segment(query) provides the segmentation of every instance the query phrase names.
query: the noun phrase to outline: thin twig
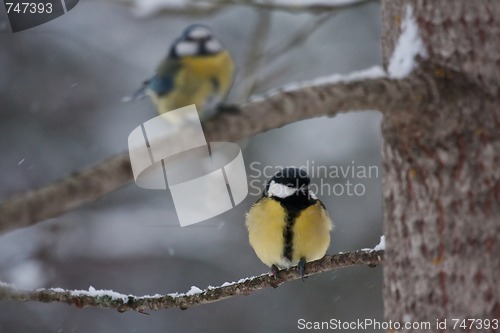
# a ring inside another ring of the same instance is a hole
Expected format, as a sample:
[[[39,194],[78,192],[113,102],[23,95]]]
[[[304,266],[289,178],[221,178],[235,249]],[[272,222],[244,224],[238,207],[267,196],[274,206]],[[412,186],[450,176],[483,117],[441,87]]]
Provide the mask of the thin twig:
[[[279,58],[279,56],[287,52],[291,49],[296,47],[303,43],[318,29],[327,21],[333,18],[337,14],[328,12],[319,15],[313,22],[308,22],[307,26],[300,29],[298,33],[294,35],[291,39],[270,49],[264,56],[263,61],[266,65],[270,65]]]
[[[287,270],[280,271],[275,277],[264,274],[256,277],[246,278],[234,283],[226,283],[217,287],[209,287],[202,291],[195,289],[188,293],[147,296],[138,296],[121,294],[108,290],[96,290],[92,288],[88,291],[76,290],[66,290],[58,288],[30,290],[20,289],[8,284],[0,283],[0,300],[55,302],[70,304],[81,308],[86,307],[111,308],[123,312],[131,310],[143,313],[146,311],[173,308],[186,309],[196,305],[212,303],[236,296],[248,295],[255,291],[270,287],[276,287],[285,282],[302,278],[295,266]],[[383,262],[384,250],[378,251],[359,251],[328,256],[316,261],[306,264],[306,270],[307,276],[335,269],[359,265],[366,265],[373,267]]]
[[[272,12],[268,11],[260,11],[253,35],[247,55],[243,76],[245,79],[241,84],[239,100],[247,100],[251,95],[255,93],[256,84],[258,80],[263,51],[267,42],[271,24]]]
[[[320,27],[328,20],[332,18],[336,13],[328,12],[320,15],[311,23],[302,28],[286,42],[277,44],[264,53],[262,52],[265,42],[262,38],[254,41],[258,47],[252,49],[253,54],[250,55],[254,60],[251,66],[245,66],[245,72],[244,79],[242,83],[243,90],[251,93],[243,93],[244,99],[245,100],[256,91],[259,86],[264,82],[268,86],[271,81],[275,80],[281,76],[280,73],[286,72],[282,68],[274,69],[270,67],[278,60],[283,58],[281,57],[291,49],[299,46]],[[286,71],[290,68],[287,66]],[[265,13],[269,13],[267,10]]]

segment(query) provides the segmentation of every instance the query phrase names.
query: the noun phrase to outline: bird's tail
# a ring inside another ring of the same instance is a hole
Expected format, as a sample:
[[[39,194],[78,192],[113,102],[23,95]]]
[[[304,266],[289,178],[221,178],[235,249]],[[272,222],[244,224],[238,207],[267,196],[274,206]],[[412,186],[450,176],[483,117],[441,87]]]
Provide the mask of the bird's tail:
[[[120,100],[125,103],[128,102],[140,100],[146,96],[146,91],[149,81],[145,81],[140,89],[139,89],[134,93],[130,95],[125,96]]]

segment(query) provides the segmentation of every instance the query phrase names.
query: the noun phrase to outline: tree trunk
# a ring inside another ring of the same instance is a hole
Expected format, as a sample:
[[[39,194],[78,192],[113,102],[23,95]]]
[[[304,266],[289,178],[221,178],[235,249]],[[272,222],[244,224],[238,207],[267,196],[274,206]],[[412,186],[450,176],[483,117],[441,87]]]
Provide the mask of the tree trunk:
[[[464,330],[458,326],[453,329],[454,319],[500,319],[500,171],[500,1],[464,0],[433,0],[405,1],[383,0],[383,57],[386,65],[400,33],[400,24],[408,5],[412,6],[421,37],[427,49],[428,57],[420,63],[420,75],[430,77],[436,84],[437,101],[419,110],[385,110],[382,128],[384,139],[383,145],[386,254],[384,265],[384,283],[385,313],[387,320],[402,322],[426,321],[431,323],[431,331],[453,331],[490,332],[498,330],[482,328],[476,323]],[[435,321],[447,319],[446,329],[438,329]]]

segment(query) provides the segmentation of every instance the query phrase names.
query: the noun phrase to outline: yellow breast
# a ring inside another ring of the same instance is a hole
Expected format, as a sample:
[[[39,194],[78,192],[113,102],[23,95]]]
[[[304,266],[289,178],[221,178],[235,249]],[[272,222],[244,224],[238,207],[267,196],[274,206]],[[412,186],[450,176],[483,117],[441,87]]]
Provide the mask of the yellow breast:
[[[266,197],[264,197],[255,204],[250,210],[247,215],[246,222],[249,234],[249,241],[259,259],[268,266],[276,265],[283,260],[284,239],[283,232],[285,225],[285,221],[286,213],[282,206],[276,201]]]
[[[222,75],[223,76],[232,76],[234,69],[234,65],[230,55],[228,51],[224,51],[214,55],[208,56],[185,57],[180,60],[184,67],[188,68],[194,73],[201,76],[210,77]]]
[[[330,232],[332,228],[332,223],[326,211],[319,202],[303,210],[295,220],[293,231],[293,249],[292,262],[295,266],[303,256],[307,262],[316,260],[321,258],[325,255],[330,243]]]
[[[179,60],[182,64],[175,78],[174,89],[168,94],[162,97],[152,96],[153,101],[156,105],[157,109],[160,114],[188,105],[195,104],[199,112],[201,113],[221,102],[227,94],[231,86],[234,72],[234,64],[228,52],[225,51],[212,56],[194,57],[186,57]],[[214,87],[214,82],[217,82],[217,88]]]
[[[286,268],[297,264],[303,256],[307,262],[322,258],[325,254],[328,248],[330,241],[330,231],[332,228],[332,224],[327,212],[324,210],[319,201],[301,211],[293,222],[292,251],[292,260],[284,259],[285,240],[284,236],[286,224],[286,212],[279,202],[273,199],[264,197],[260,200],[252,207],[247,215],[246,223],[248,230],[250,243],[259,259],[268,266],[276,265],[280,268]]]

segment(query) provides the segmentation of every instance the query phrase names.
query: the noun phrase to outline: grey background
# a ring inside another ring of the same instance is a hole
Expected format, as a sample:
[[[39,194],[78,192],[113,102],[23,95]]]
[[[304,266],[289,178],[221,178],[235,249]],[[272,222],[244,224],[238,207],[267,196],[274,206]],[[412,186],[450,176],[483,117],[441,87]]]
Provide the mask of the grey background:
[[[127,7],[119,4],[82,0],[74,9],[56,20],[30,30],[12,34],[1,11],[0,23],[0,202],[31,188],[45,185],[56,179],[126,150],[128,134],[138,125],[156,115],[148,100],[123,105],[119,99],[131,92],[152,73],[173,39],[189,24],[197,22],[208,24],[234,56],[238,71],[230,101],[241,102],[247,98],[241,92],[248,80],[244,73],[255,27],[262,13],[251,8],[234,6],[210,15],[192,16],[176,14],[138,17]],[[180,229],[168,191],[148,191],[131,184],[91,204],[35,226],[0,235],[0,280],[28,288],[53,287],[88,290],[89,286],[137,295],[187,291],[193,285],[202,289],[268,271],[249,247],[243,215],[258,197],[255,190],[236,208],[208,221]],[[80,309],[62,304],[0,302],[0,332],[296,332],[299,318],[310,321],[382,319],[383,309],[381,290],[382,268],[355,267],[321,274],[256,293],[182,311],[175,309],[151,312],[149,316],[103,309]],[[366,186],[365,196],[338,196],[319,193],[335,223],[329,254],[376,246],[382,233],[382,217],[380,151],[380,113],[364,111],[292,124],[257,136],[241,143],[249,179],[254,180],[259,174],[249,166],[257,161],[262,166],[302,166],[308,161],[325,166],[374,165],[379,167],[379,178],[349,180]],[[339,11],[332,15],[303,43],[298,43],[270,63],[266,59],[255,71],[265,82],[255,87],[256,94],[291,82],[312,79],[334,73],[347,73],[380,63],[380,9],[377,2]],[[275,11],[271,15],[270,30],[261,54],[274,50],[318,18],[313,14]],[[321,181],[332,186],[350,179],[328,178]],[[264,184],[264,176],[254,183]]]

